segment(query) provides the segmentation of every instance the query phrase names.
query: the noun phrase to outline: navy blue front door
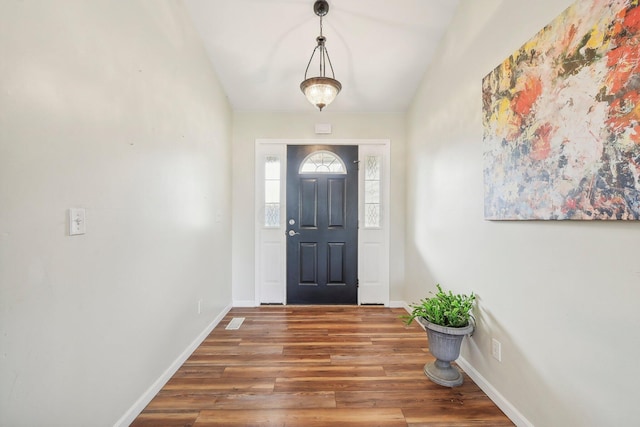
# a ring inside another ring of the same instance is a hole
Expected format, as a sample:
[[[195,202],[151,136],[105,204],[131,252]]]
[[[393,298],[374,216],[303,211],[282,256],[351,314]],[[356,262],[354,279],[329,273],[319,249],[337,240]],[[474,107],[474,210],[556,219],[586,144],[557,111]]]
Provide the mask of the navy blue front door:
[[[288,146],[287,151],[287,304],[357,304],[358,208],[358,146]],[[309,159],[306,170],[301,171],[301,165],[305,159]],[[344,169],[340,171],[341,167],[335,168],[334,160],[340,162]]]

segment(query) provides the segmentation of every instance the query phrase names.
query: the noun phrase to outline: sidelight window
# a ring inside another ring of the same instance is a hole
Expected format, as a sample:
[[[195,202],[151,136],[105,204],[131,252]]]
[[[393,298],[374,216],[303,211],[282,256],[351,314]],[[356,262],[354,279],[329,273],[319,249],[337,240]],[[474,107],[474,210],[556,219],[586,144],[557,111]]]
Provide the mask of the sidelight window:
[[[365,187],[364,198],[364,204],[365,208],[364,217],[365,228],[377,228],[381,227],[381,163],[380,156],[365,156],[365,163],[364,186]]]
[[[264,223],[265,227],[276,228],[280,226],[280,212],[281,208],[280,201],[280,191],[281,187],[280,178],[281,172],[280,174],[281,163],[279,157],[275,156],[265,156],[265,172],[264,181],[265,185],[264,214]]]

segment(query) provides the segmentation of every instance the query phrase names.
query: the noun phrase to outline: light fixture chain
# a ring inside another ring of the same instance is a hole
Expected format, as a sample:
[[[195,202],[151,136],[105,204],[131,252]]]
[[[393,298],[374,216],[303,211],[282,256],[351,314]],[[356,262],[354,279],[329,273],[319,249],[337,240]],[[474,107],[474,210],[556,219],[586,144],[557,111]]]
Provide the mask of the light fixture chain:
[[[320,77],[325,77],[325,48],[324,44],[320,46],[320,60],[319,64],[320,66],[319,73]]]
[[[326,54],[325,39],[323,35],[323,15],[319,15],[320,21],[320,35],[318,39],[318,44],[320,48],[319,75],[324,78],[326,74],[326,61],[325,56]]]

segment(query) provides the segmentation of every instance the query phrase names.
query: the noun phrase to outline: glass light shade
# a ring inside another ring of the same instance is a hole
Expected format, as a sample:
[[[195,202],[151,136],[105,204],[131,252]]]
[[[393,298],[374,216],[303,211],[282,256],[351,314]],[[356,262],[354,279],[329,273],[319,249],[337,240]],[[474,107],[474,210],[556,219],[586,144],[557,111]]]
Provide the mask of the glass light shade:
[[[332,78],[324,77],[313,77],[305,80],[300,84],[300,88],[310,103],[318,107],[320,111],[334,100],[342,87],[340,82]]]

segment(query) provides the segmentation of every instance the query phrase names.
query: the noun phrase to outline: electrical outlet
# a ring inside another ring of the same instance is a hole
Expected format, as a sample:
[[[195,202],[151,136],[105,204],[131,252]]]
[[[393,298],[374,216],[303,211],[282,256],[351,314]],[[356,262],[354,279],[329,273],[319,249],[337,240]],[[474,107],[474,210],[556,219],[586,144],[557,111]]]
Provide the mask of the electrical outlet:
[[[492,356],[501,363],[501,344],[498,340],[494,339],[492,339]]]
[[[202,298],[200,298],[197,303],[197,314],[201,314],[202,302]]]

